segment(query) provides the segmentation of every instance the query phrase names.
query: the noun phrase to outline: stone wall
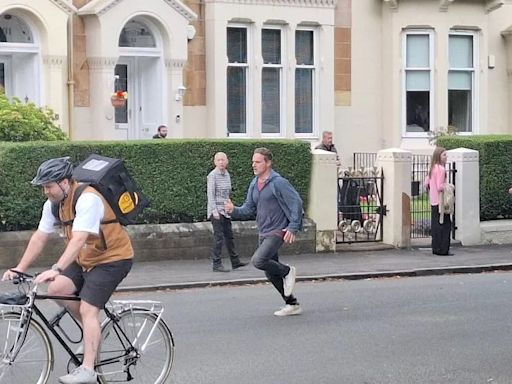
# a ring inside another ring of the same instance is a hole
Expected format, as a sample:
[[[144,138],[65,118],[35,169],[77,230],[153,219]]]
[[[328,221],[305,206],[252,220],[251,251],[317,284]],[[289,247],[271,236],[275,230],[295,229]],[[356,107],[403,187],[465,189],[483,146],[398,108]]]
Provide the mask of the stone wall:
[[[140,225],[127,227],[134,246],[137,261],[153,261],[169,259],[207,259],[210,255],[210,251],[213,241],[212,228],[209,222],[189,223],[154,225]],[[6,268],[15,266],[22,255],[27,243],[33,231],[14,232],[0,233],[0,268]],[[242,258],[249,258],[256,248],[258,239],[256,225],[254,221],[246,222],[233,222],[233,229],[236,247]],[[281,253],[288,254],[315,253],[316,227],[312,221],[305,221],[304,231],[300,232],[295,243],[281,248]],[[55,262],[64,248],[64,242],[59,236],[53,235],[43,254],[33,266],[47,267]]]

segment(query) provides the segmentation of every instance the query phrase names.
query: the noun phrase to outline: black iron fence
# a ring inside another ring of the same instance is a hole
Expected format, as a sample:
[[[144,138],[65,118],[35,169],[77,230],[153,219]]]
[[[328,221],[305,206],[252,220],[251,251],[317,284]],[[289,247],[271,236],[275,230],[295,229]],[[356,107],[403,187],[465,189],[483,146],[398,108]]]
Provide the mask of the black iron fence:
[[[415,155],[413,158],[412,168],[411,205],[411,238],[426,238],[431,236],[431,207],[427,190],[424,184],[424,181],[429,172],[430,168],[431,156],[427,155]],[[447,163],[446,165],[448,182],[455,186],[456,163]],[[454,214],[452,218],[452,238],[455,239],[456,223]]]
[[[424,185],[424,181],[429,172],[431,159],[431,155],[413,155],[412,162],[411,189],[411,238],[425,238],[431,236],[431,208],[427,191]],[[359,152],[353,153],[353,165],[351,171],[373,168],[377,158],[377,153]],[[454,163],[447,163],[447,171],[448,181],[455,186],[455,175],[457,171]],[[455,238],[456,225],[455,218],[453,214],[452,227],[452,238]]]

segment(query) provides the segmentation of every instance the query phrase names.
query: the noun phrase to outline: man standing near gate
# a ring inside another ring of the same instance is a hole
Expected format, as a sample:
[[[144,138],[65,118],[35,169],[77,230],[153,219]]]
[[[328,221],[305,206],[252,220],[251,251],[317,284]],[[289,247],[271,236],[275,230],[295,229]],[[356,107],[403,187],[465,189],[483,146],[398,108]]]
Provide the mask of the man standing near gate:
[[[252,166],[255,177],[250,184],[245,202],[241,207],[235,207],[229,198],[225,204],[225,211],[234,217],[243,218],[253,217],[255,213],[259,232],[259,246],[254,253],[251,260],[255,267],[264,271],[267,278],[278,291],[285,302],[285,306],[273,314],[277,316],[299,315],[303,310],[293,294],[296,272],[294,267],[280,263],[278,257],[278,250],[285,243],[293,243],[297,232],[302,228],[303,203],[298,193],[288,180],[281,176],[272,169],[272,161],[273,157],[271,151],[265,148],[258,148],[253,151]]]

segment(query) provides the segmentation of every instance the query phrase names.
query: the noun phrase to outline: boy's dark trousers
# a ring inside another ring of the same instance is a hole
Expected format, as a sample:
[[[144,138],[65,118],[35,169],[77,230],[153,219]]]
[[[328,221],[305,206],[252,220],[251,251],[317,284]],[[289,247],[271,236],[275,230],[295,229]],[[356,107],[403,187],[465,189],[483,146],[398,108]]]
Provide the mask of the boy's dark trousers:
[[[225,242],[231,262],[232,266],[236,266],[240,264],[239,255],[236,253],[234,243],[233,236],[231,219],[224,216],[220,215],[219,219],[215,219],[212,215],[211,217],[212,227],[213,225],[214,244],[212,250],[212,260],[214,268],[222,265],[221,257],[222,247]]]

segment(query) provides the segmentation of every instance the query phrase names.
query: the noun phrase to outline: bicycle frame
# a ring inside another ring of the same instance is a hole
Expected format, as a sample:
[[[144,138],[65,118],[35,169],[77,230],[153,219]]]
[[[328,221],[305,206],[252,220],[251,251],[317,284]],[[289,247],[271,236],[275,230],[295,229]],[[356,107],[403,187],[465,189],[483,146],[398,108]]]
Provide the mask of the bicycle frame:
[[[44,295],[36,294],[34,300],[32,307],[33,312],[37,315],[44,325],[52,334],[77,366],[81,365],[81,361],[75,353],[71,349],[67,343],[57,330],[58,322],[54,322],[47,318],[34,301],[39,300],[75,301],[80,301],[80,297],[68,296]],[[116,319],[115,312],[109,310],[108,308],[104,307],[103,310],[106,316],[105,322],[102,325],[107,321],[112,321],[114,325],[114,329],[116,334],[124,348],[124,351],[120,351],[118,356],[110,358],[106,360],[97,362],[96,366],[102,366],[118,362],[131,354],[135,349],[134,345],[137,345],[137,339],[132,342],[125,333],[123,329],[119,325]],[[80,330],[80,332],[83,332],[81,325],[76,323]],[[135,362],[135,360],[127,365],[129,366]],[[131,376],[128,371],[128,376]]]

